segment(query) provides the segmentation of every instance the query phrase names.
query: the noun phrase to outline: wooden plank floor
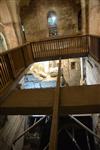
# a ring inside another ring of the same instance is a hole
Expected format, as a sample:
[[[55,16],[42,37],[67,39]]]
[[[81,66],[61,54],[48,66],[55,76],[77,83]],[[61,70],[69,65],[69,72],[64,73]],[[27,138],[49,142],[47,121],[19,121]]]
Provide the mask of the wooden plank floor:
[[[51,114],[52,112],[53,100],[54,102],[55,89],[53,88],[49,88],[47,89],[43,89],[25,90],[21,90],[13,91],[12,94],[9,95],[0,106],[0,113],[6,114]],[[100,85],[92,85],[90,86],[79,86],[67,87],[61,88],[61,100],[60,98],[61,103],[60,110],[60,114],[65,114],[88,113],[100,113]]]

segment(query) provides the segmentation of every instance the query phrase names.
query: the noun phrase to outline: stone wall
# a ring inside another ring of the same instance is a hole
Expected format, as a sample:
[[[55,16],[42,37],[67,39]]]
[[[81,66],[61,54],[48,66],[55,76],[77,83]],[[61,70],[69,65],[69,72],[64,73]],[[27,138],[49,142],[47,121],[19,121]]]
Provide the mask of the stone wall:
[[[21,28],[20,21],[20,17],[18,13],[18,9],[16,8],[18,8],[17,1],[13,0],[15,1],[9,0],[0,0],[0,23],[2,23],[4,27],[4,32],[7,40],[8,46],[8,48],[13,48],[17,46],[22,44]]]
[[[57,16],[57,26],[58,34],[59,36],[64,35],[70,35],[79,33],[78,28],[78,13],[80,9],[80,5],[79,4],[77,5],[76,6],[75,1],[71,0],[52,0],[54,1],[46,0],[31,0],[31,3],[30,1],[29,6],[25,6],[21,8],[21,19],[24,26],[26,35],[27,41],[31,41],[35,40],[42,39],[49,37],[48,24],[47,19],[47,15],[49,11],[55,11]]]
[[[80,63],[80,59],[69,59],[65,60],[62,60],[63,71],[64,77],[69,86],[81,85],[80,84],[81,72]]]
[[[87,58],[85,60],[86,74],[86,81],[87,85],[96,84],[100,84],[100,64],[95,61],[92,57]]]
[[[25,116],[21,116],[20,115],[16,116],[8,116],[5,124],[0,130],[0,149],[3,150],[10,150],[11,148],[12,143],[17,136],[24,131],[25,120]],[[16,150],[22,150],[23,144],[23,138],[21,138],[16,144],[15,146]]]
[[[15,0],[11,1],[13,0],[8,0],[8,6],[12,19],[13,24],[15,31],[16,36],[18,40],[18,44],[21,45],[22,45],[23,42],[22,35],[21,21],[20,16],[20,9],[18,0]]]
[[[85,77],[86,83],[87,85],[100,84],[100,64],[93,59],[92,57],[87,57],[89,58],[85,58],[85,62],[84,65],[85,69],[85,73],[86,79]],[[100,138],[100,114],[93,114],[92,117],[93,115],[93,120],[94,132],[96,132],[96,133]],[[97,145],[98,145],[98,142],[96,138],[95,140]],[[100,150],[100,147],[99,148]]]

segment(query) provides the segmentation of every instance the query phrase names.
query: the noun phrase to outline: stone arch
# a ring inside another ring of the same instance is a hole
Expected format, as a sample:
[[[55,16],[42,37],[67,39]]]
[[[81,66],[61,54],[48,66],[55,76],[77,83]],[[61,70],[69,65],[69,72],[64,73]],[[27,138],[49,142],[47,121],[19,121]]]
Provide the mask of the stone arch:
[[[0,0],[0,21],[3,25],[3,29],[6,37],[7,43],[9,48],[13,48],[17,46],[21,43],[22,44],[21,40],[20,29],[20,24],[19,15],[17,11],[17,1],[5,0]]]

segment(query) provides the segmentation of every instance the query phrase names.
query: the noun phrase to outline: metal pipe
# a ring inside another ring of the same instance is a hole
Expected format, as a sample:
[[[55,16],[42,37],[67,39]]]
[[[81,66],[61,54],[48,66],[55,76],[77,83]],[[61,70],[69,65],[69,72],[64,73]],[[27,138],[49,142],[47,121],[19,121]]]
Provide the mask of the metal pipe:
[[[48,146],[49,148],[49,142],[44,148],[43,150],[47,150]]]
[[[67,129],[65,129],[65,131],[71,139],[75,144],[78,150],[82,150],[81,149],[76,140],[75,139]]]
[[[49,142],[44,148],[43,150],[46,150],[49,146]],[[58,136],[61,131],[62,131],[63,127],[60,129],[59,128]]]
[[[87,141],[88,149],[91,150],[91,148],[89,138],[87,131],[86,133],[86,137]]]
[[[33,128],[35,127],[42,121],[46,118],[46,117],[47,116],[43,117],[36,122],[30,127],[27,129],[16,138],[13,143],[14,144],[22,137]]]
[[[82,123],[77,119],[71,115],[67,115],[79,125],[87,131],[92,135],[98,139],[100,142],[100,137],[97,135],[90,129]]]

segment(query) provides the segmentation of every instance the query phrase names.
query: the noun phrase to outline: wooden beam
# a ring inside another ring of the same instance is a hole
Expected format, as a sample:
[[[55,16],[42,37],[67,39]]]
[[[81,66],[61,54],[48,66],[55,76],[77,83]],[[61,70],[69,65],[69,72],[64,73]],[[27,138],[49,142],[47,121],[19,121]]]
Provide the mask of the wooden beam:
[[[55,91],[55,94],[53,108],[52,121],[51,128],[50,139],[49,146],[49,150],[57,150],[57,142],[58,138],[57,140],[58,126],[59,112],[60,97],[60,78],[61,72],[60,74],[61,70],[61,59],[59,59],[59,63],[58,74],[57,83]]]
[[[6,98],[5,99],[0,106],[0,113],[5,114],[52,114],[52,108],[54,100],[55,94],[55,88],[48,88],[46,89],[42,89],[24,90],[20,90],[14,91]],[[61,104],[60,109],[60,114],[75,114],[80,113],[78,114],[85,113],[100,113],[100,85],[88,85],[90,86],[83,85],[85,86],[81,86],[65,87],[61,88],[61,93],[60,100]]]

